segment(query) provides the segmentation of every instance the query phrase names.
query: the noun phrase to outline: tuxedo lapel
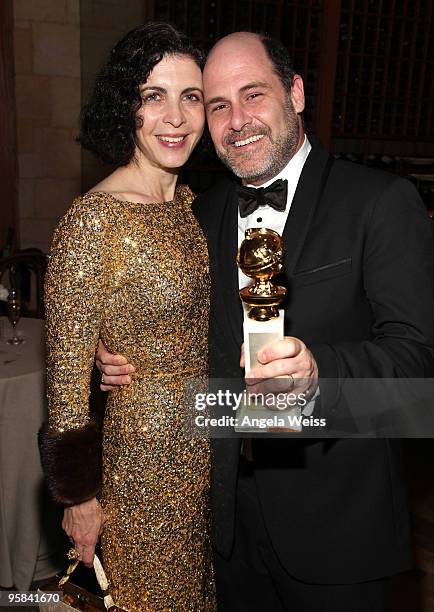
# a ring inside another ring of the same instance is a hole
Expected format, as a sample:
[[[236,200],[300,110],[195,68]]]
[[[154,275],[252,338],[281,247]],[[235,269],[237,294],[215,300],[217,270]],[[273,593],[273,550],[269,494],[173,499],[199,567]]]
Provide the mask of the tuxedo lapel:
[[[236,257],[238,245],[238,207],[236,195],[235,185],[229,190],[226,199],[226,204],[223,213],[217,239],[217,256],[218,264],[216,272],[218,276],[217,286],[221,288],[221,294],[220,296],[224,303],[223,311],[226,317],[226,325],[232,340],[236,343],[238,350],[241,346],[242,342],[242,321],[243,321],[241,301],[239,295],[238,268],[236,264]]]
[[[284,271],[285,276],[291,276],[296,264],[302,248],[317,205],[324,189],[333,159],[329,153],[313,139],[313,145],[304,165],[291,206],[283,234],[285,246]]]

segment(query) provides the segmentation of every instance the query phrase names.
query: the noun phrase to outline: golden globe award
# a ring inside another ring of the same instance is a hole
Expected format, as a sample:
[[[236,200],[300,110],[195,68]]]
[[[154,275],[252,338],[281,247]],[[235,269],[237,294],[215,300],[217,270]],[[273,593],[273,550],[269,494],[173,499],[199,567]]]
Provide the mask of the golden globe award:
[[[283,266],[283,254],[284,250],[282,237],[273,230],[265,228],[247,229],[237,254],[237,264],[244,274],[253,279],[253,283],[240,291],[240,298],[246,306],[243,327],[244,333],[245,367],[246,372],[256,365],[258,351],[265,345],[284,338],[284,312],[279,306],[287,294],[285,287],[273,284],[270,280],[279,273]],[[302,427],[293,419],[300,416],[300,407],[296,404],[284,402],[284,407],[280,407],[270,392],[264,404],[262,400],[254,397],[252,401],[248,400],[242,403],[237,412],[238,421],[234,430],[241,433],[288,432],[300,432]],[[279,412],[270,417],[270,410],[275,411],[276,407]]]
[[[278,307],[286,295],[286,289],[282,286],[274,285],[270,280],[280,272],[283,266],[283,241],[281,236],[273,230],[265,228],[252,228],[245,231],[245,238],[238,249],[237,258],[237,264],[244,274],[253,279],[253,283],[240,291],[240,296],[247,309],[243,327],[244,331],[245,366],[247,373],[257,362],[257,353],[265,345],[284,338],[284,313]]]

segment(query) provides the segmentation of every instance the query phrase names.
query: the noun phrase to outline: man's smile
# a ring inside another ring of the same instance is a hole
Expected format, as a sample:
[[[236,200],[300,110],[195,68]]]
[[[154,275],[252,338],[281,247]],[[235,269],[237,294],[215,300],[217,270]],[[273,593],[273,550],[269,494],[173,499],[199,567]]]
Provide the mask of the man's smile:
[[[257,134],[259,135],[254,135],[242,140],[234,141],[233,143],[235,147],[242,147],[255,142],[263,138],[264,134]]]

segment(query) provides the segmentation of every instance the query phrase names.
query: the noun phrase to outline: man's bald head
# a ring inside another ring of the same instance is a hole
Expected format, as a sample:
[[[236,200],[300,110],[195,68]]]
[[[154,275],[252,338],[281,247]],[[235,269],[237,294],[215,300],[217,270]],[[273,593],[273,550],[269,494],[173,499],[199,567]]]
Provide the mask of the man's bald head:
[[[248,32],[236,32],[228,35],[217,41],[208,54],[205,70],[208,64],[212,66],[213,55],[218,57],[221,53],[225,56],[231,49],[235,51],[238,49],[249,50],[252,54],[265,52],[271,64],[274,71],[279,78],[285,90],[290,90],[295,73],[290,55],[285,47],[280,41],[263,34]]]
[[[211,49],[208,55],[208,59],[212,58],[213,54],[221,49],[225,49],[229,45],[237,45],[239,44],[248,46],[249,45],[254,45],[261,41],[261,35],[256,33],[240,31],[241,32],[235,32],[227,35],[218,40]]]

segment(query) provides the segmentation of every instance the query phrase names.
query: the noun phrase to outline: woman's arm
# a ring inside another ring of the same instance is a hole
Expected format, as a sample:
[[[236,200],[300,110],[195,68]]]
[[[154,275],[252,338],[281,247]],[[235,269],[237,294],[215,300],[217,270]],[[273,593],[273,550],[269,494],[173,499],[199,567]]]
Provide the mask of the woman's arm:
[[[49,420],[40,433],[41,460],[51,494],[58,503],[68,506],[64,521],[76,546],[88,546],[90,541],[95,545],[102,523],[102,512],[95,498],[101,487],[101,434],[97,425],[89,419],[90,378],[99,334],[103,307],[108,295],[106,277],[104,270],[105,249],[108,220],[103,202],[96,196],[85,196],[76,201],[60,223],[54,236],[45,285],[48,408]]]

